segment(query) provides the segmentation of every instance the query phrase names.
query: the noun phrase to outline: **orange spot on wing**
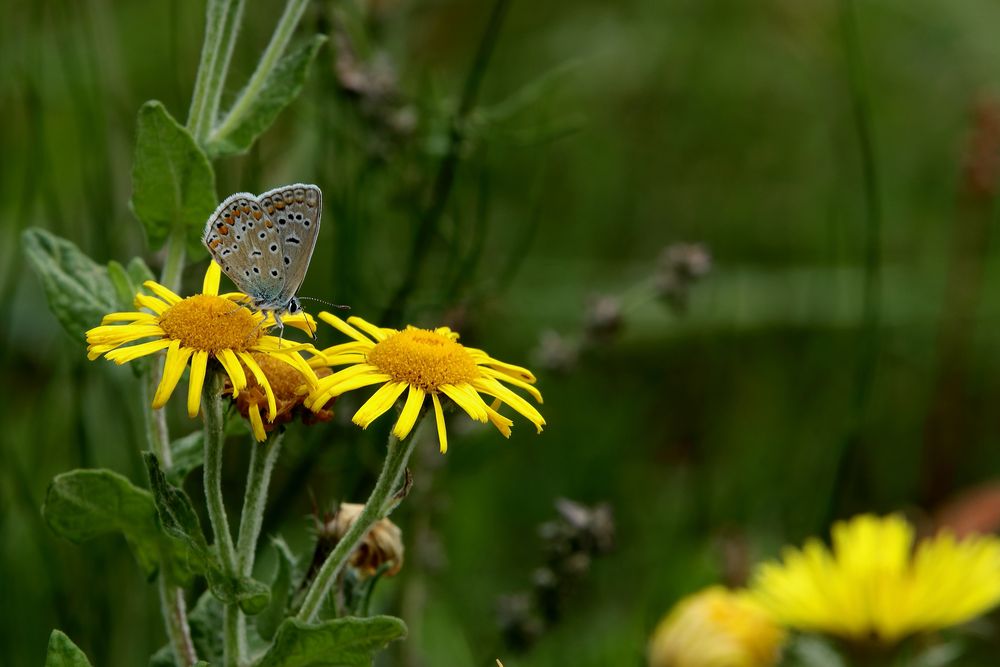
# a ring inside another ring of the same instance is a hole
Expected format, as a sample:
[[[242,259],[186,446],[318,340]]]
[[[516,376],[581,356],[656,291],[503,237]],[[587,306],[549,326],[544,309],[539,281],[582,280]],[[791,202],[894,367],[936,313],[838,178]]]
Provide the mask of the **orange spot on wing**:
[[[229,227],[223,225],[219,227],[219,233],[223,235],[228,235],[229,229]]]
[[[252,214],[255,220],[260,220],[263,214],[261,211],[254,211],[253,214]]]
[[[221,243],[221,239],[215,239],[211,241],[210,240],[209,244],[209,248],[213,250]]]
[[[266,228],[271,228],[273,227],[273,222],[269,220],[268,220],[264,222]]]

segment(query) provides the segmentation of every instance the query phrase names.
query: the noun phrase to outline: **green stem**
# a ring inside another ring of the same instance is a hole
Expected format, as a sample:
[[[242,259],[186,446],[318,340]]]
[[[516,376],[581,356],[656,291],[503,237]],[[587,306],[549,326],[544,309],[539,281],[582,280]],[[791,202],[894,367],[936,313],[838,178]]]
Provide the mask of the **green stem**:
[[[264,84],[274,69],[285,50],[308,4],[308,0],[289,0],[279,20],[271,39],[250,79],[218,127],[211,131],[208,143],[213,143],[224,137],[237,125],[241,122],[252,104],[258,96]]]
[[[254,563],[256,546],[260,534],[271,475],[282,446],[283,433],[278,433],[263,443],[253,442],[238,539],[237,548],[237,567],[241,576],[251,576]]]
[[[209,0],[206,13],[206,31],[187,126],[198,143],[203,145],[210,134],[217,116],[222,93],[242,14],[244,0]]]
[[[420,422],[407,439],[401,441],[390,434],[387,453],[381,473],[361,513],[329,555],[309,587],[298,615],[299,621],[312,622],[318,613],[342,569],[375,522],[387,516],[398,503],[394,496],[402,482],[408,461],[418,439],[418,434],[427,417],[422,415]]]
[[[176,662],[184,667],[189,667],[199,661],[192,640],[187,620],[186,607],[184,592],[181,587],[169,584],[162,572],[158,578],[158,588],[161,606],[161,612],[164,618],[169,641],[174,653]]]
[[[186,254],[185,244],[187,239],[182,227],[178,232],[169,234],[166,244],[166,259],[161,274],[160,283],[176,293],[180,290],[181,277],[183,272]]]
[[[235,578],[237,574],[235,551],[224,504],[221,480],[222,476],[223,448],[225,438],[223,405],[221,394],[223,383],[222,372],[216,368],[210,368],[204,382],[202,398],[202,405],[204,424],[204,482],[208,514],[223,570],[227,576]],[[238,667],[245,662],[246,648],[242,615],[237,604],[230,604],[225,606],[224,627],[224,657],[223,664],[227,667]]]
[[[196,663],[198,658],[190,633],[187,617],[186,602],[183,589],[168,582],[165,574],[161,572],[158,578],[158,593],[168,639],[178,664],[187,667]],[[164,468],[169,468],[172,463],[169,435],[163,410],[155,410],[150,407],[151,396],[160,379],[162,368],[158,363],[152,363],[140,386],[140,390],[148,447],[155,454]]]

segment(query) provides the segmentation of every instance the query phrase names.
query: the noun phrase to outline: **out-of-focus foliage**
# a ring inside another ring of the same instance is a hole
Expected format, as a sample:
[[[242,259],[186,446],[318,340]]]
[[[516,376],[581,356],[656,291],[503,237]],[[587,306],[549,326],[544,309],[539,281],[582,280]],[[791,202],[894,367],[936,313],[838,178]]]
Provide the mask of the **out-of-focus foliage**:
[[[329,35],[298,98],[249,152],[217,161],[216,195],[315,181],[325,194],[324,228],[302,294],[351,305],[357,315],[379,320],[408,276],[420,223],[434,215],[405,305],[406,320],[452,326],[502,359],[525,363],[546,329],[569,338],[583,331],[594,294],[613,295],[621,305],[621,327],[559,372],[540,373],[547,427],[542,437],[520,428],[508,443],[486,429],[457,433],[447,456],[421,455],[413,493],[396,516],[407,539],[407,564],[399,577],[382,583],[372,610],[398,614],[409,623],[409,639],[392,647],[392,664],[488,665],[499,655],[506,666],[639,664],[652,626],[676,600],[712,582],[740,582],[751,562],[826,529],[832,515],[904,509],[927,524],[954,494],[1000,475],[1000,427],[991,409],[1000,399],[1000,344],[993,334],[1000,305],[993,217],[1000,110],[1000,9],[993,2],[857,1],[858,36],[882,210],[878,327],[863,327],[866,201],[840,9],[834,0],[664,0],[511,2],[476,102],[458,129],[452,124],[492,3],[353,0],[309,4],[304,28]],[[123,540],[104,536],[80,548],[54,535],[40,513],[48,481],[74,467],[111,469],[134,481],[145,478],[132,373],[87,361],[45,306],[46,282],[29,273],[19,239],[26,226],[38,226],[64,237],[102,264],[141,253],[145,231],[129,210],[137,108],[154,98],[177,120],[185,117],[201,42],[202,3],[16,1],[4,10],[8,37],[0,46],[0,155],[0,383],[0,591],[0,649],[5,664],[41,664],[53,626],[70,635],[96,665],[139,665],[165,641],[155,596]],[[595,561],[562,616],[523,656],[503,649],[495,615],[497,597],[524,586],[539,559],[535,527],[549,519],[557,497],[614,506],[616,550]],[[312,506],[364,500],[381,458],[385,426],[363,433],[346,422],[358,404],[345,398],[331,427],[290,432],[274,479],[265,532],[281,531],[297,553],[308,549]],[[680,241],[703,243],[712,255],[712,273],[691,288],[682,315],[655,297],[660,248]],[[270,0],[248,11],[234,58],[235,82],[252,73],[259,44],[266,44],[282,6]],[[995,619],[986,619],[962,665],[991,665],[1000,646]],[[237,507],[248,453],[236,445],[227,449],[227,503]],[[446,203],[434,212],[439,170],[449,154],[458,157]],[[171,424],[178,439],[196,426],[171,406]],[[278,559],[264,552],[258,579],[269,581]],[[866,384],[857,369],[870,349],[876,362]],[[66,303],[71,332],[88,304]],[[195,286],[204,266],[193,264],[184,280]],[[108,311],[119,297],[108,282]],[[144,259],[159,271],[161,254]]]

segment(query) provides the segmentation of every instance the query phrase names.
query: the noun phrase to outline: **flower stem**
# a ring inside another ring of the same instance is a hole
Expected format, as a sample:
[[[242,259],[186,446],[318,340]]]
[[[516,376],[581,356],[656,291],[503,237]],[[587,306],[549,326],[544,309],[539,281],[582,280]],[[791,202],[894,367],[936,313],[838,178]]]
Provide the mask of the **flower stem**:
[[[200,145],[205,145],[217,117],[219,104],[243,10],[244,0],[209,0],[206,13],[206,31],[188,119],[187,127]]]
[[[257,98],[264,83],[270,75],[287,46],[308,4],[308,0],[288,0],[269,43],[249,81],[218,126],[210,132],[208,143],[213,143],[226,136],[242,120],[250,106]]]
[[[260,533],[271,475],[282,445],[283,433],[277,433],[263,443],[252,442],[251,457],[239,530],[237,549],[237,561],[238,571],[241,576],[251,576],[254,563],[256,546]]]
[[[174,653],[176,662],[184,667],[189,667],[199,661],[192,640],[187,620],[186,605],[183,588],[167,583],[166,576],[162,572],[158,578],[158,587],[162,611],[169,641]]]
[[[387,454],[379,478],[360,515],[331,552],[309,587],[298,615],[299,620],[310,622],[314,620],[330,590],[347,561],[375,522],[387,516],[398,503],[394,495],[401,485],[407,464],[426,418],[426,413],[407,439],[401,441],[390,433]]]
[[[235,578],[237,574],[235,551],[224,504],[221,481],[222,475],[222,456],[225,437],[224,428],[223,405],[221,395],[223,380],[221,371],[216,368],[210,368],[203,386],[202,405],[204,424],[204,481],[207,509],[222,567],[226,575]],[[225,606],[224,625],[224,657],[223,664],[227,667],[238,667],[245,662],[246,646],[242,615],[237,604],[230,604]]]
[[[191,638],[187,617],[186,602],[183,589],[179,586],[169,583],[162,570],[158,577],[158,593],[167,636],[177,662],[184,667],[189,667],[197,662],[197,654]],[[170,467],[172,460],[169,435],[163,410],[156,410],[150,407],[150,397],[160,379],[161,367],[154,363],[149,368],[140,385],[140,391],[148,449],[154,453],[165,468]]]

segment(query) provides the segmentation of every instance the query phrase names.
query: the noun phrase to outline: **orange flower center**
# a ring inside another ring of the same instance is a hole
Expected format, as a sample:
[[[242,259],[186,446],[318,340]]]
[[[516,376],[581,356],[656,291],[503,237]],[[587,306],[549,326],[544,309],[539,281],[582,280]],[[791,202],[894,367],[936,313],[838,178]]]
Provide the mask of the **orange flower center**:
[[[226,349],[245,351],[256,343],[265,333],[251,311],[229,300],[217,296],[201,294],[186,298],[167,309],[159,318],[159,324],[169,338],[179,340],[183,346],[214,353]]]
[[[376,344],[366,357],[368,362],[398,382],[404,382],[430,392],[436,392],[441,385],[456,385],[480,378],[480,372],[475,362],[463,346],[447,337],[433,331],[409,327],[404,330],[390,335],[384,340]]]

